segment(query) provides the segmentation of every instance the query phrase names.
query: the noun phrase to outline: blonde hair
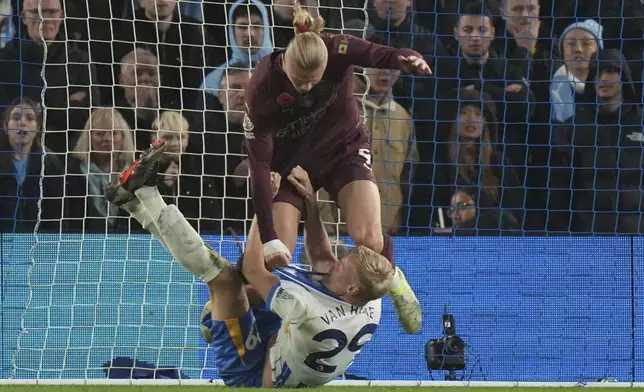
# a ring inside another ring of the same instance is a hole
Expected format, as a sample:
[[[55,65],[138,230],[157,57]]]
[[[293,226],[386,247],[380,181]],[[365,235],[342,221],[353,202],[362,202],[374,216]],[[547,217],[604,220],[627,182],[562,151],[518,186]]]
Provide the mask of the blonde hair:
[[[89,161],[91,138],[90,134],[92,129],[107,129],[120,130],[123,135],[122,148],[116,152],[117,167],[124,167],[132,163],[135,157],[134,152],[134,144],[132,132],[127,122],[120,112],[114,108],[99,108],[92,111],[84,127],[85,132],[82,132],[73,150],[71,155],[83,161]],[[112,124],[108,129],[103,124]]]
[[[187,134],[189,129],[189,124],[187,120],[180,113],[176,111],[165,111],[159,116],[155,119],[152,125],[152,128],[157,131],[157,137],[164,133],[179,133],[182,135]]]
[[[359,284],[359,296],[365,303],[382,297],[390,291],[394,274],[394,268],[390,261],[383,256],[364,246],[358,246],[351,250],[349,257],[351,257],[356,268]]]
[[[326,45],[320,36],[320,34],[323,30],[325,22],[323,18],[319,17],[315,18],[305,9],[298,5],[294,10],[294,15],[293,24],[295,31],[295,35],[288,45],[285,52],[285,56],[289,61],[293,61],[297,68],[308,71],[317,69],[327,64],[328,56],[328,51]]]

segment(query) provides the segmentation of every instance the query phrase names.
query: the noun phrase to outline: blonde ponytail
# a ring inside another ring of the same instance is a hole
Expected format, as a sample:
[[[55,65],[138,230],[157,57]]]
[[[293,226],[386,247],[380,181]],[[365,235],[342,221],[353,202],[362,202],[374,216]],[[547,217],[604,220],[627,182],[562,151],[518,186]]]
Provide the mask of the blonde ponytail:
[[[295,29],[295,34],[301,34],[309,32],[316,34],[320,34],[323,30],[325,24],[325,20],[321,17],[314,18],[307,10],[299,5],[296,5],[294,9],[294,14],[293,25]]]
[[[314,70],[326,65],[328,58],[328,53],[326,45],[319,35],[323,30],[325,22],[323,18],[319,17],[315,18],[305,9],[298,5],[294,7],[294,17],[293,24],[295,31],[295,35],[287,47],[285,55],[288,60],[286,61],[291,61],[300,69],[309,71]]]

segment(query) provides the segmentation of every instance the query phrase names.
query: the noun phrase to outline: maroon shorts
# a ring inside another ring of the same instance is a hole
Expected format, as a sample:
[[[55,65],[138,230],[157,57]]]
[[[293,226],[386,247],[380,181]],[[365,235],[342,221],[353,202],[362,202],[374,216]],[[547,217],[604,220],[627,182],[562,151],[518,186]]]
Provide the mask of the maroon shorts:
[[[363,148],[341,159],[331,170],[321,174],[309,173],[315,192],[323,187],[329,194],[331,199],[337,202],[338,194],[342,188],[353,181],[366,180],[371,181],[375,183],[376,181],[371,169],[371,155],[370,150]],[[273,202],[282,202],[290,204],[296,207],[304,217],[305,209],[304,200],[290,183],[284,174],[283,176],[280,189]]]

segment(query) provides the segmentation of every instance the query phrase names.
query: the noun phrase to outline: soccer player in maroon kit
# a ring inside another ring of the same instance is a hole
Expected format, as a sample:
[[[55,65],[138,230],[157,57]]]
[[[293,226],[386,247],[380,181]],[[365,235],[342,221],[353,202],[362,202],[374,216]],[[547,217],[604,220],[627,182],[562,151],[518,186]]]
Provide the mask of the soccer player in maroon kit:
[[[295,35],[285,51],[277,51],[260,60],[246,89],[247,112],[244,123],[250,170],[252,196],[267,264],[276,267],[288,264],[296,244],[298,226],[305,209],[304,201],[290,182],[285,179],[294,167],[299,166],[308,172],[315,190],[324,187],[338,204],[346,220],[349,233],[355,245],[362,245],[382,254],[393,263],[393,244],[390,236],[382,232],[380,212],[380,197],[371,168],[371,135],[362,122],[359,108],[353,94],[354,65],[365,67],[400,70],[407,73],[430,74],[431,70],[420,54],[410,49],[398,49],[379,45],[351,36],[322,33],[324,19],[312,17],[306,10],[296,6],[294,17]],[[422,316],[419,302],[400,269],[397,267],[390,295],[402,326],[409,334],[420,330]],[[270,179],[270,171],[279,172],[284,179],[278,194],[273,198]]]

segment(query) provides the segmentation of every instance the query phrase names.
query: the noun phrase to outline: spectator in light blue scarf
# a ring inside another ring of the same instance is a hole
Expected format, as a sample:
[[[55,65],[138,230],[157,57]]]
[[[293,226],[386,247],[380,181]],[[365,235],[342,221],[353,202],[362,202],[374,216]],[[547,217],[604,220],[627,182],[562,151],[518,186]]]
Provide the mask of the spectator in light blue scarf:
[[[15,25],[13,19],[13,11],[10,0],[0,0],[0,49],[5,47],[8,42],[12,41],[15,36],[16,32]]]
[[[269,18],[266,6],[260,0],[237,0],[230,9],[228,15],[229,21],[228,30],[229,44],[231,51],[228,61],[217,68],[206,76],[201,87],[208,94],[216,96],[219,91],[223,74],[230,64],[243,64],[252,69],[264,55],[270,54],[273,50]]]
[[[550,90],[551,104],[551,120],[562,123],[570,120],[574,116],[576,99],[584,92],[586,79],[590,68],[590,60],[597,51],[603,49],[602,26],[592,19],[574,23],[567,27],[562,34],[559,45],[565,64],[557,70],[552,80]]]

